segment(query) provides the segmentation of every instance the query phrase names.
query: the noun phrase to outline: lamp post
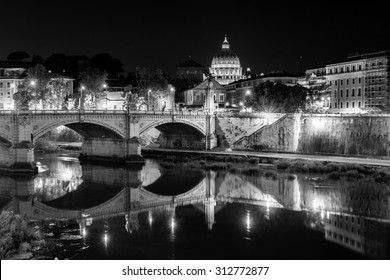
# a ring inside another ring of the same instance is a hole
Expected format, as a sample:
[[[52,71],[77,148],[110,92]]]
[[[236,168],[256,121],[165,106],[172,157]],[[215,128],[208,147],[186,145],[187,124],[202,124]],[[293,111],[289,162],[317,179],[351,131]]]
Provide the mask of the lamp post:
[[[107,110],[107,99],[108,101],[107,96],[107,84],[103,84],[103,86],[105,93],[106,108],[106,112]]]
[[[82,86],[81,86],[80,90],[81,88],[80,101],[80,109],[84,109],[83,106],[84,108],[82,99],[83,97],[83,91],[85,88],[86,87]]]
[[[174,93],[175,89],[172,85],[172,87],[170,87],[170,90],[172,94],[171,96],[172,100],[171,104],[172,102],[172,112],[175,111],[175,98]]]
[[[147,111],[149,111],[150,104],[149,101],[149,96],[151,92],[150,88],[148,91],[147,104]]]
[[[249,90],[247,90],[245,94],[245,100],[246,106],[245,107],[247,112],[247,107],[248,103],[247,105],[248,101],[248,97],[251,95],[251,91]]]
[[[33,79],[30,83],[31,86],[34,87],[35,91],[34,100],[34,108],[36,112],[36,108],[37,96],[36,96],[37,94],[35,86],[36,86],[36,83]]]

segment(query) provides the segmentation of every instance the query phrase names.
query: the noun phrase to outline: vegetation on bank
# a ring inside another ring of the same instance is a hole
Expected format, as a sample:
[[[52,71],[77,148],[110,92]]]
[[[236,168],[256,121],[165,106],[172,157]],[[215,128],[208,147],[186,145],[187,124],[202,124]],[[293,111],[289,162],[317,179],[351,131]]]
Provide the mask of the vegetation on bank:
[[[291,180],[295,179],[295,173],[327,174],[328,179],[335,180],[346,180],[350,181],[359,180],[366,180],[378,183],[390,184],[390,168],[349,163],[325,162],[306,160],[290,160],[262,159],[258,157],[235,156],[225,155],[201,154],[174,155],[158,154],[144,154],[145,157],[155,158],[162,160],[161,166],[170,169],[177,168],[178,166],[190,168],[199,168],[207,170],[227,170],[232,173],[241,173],[245,175],[256,176],[262,175],[268,178],[277,179],[278,173],[273,170],[264,170],[264,168],[271,169],[275,169],[280,172],[284,172],[288,173],[287,179]]]
[[[40,229],[29,224],[24,218],[19,215],[16,215],[11,212],[3,211],[0,215],[0,257],[2,260],[11,258],[22,259],[28,259],[32,258],[34,252],[41,250],[46,245],[43,234]]]

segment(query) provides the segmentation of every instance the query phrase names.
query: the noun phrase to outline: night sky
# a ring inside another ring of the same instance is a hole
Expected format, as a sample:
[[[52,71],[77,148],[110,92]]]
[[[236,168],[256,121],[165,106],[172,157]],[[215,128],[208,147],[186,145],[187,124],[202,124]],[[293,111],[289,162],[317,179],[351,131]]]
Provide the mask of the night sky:
[[[92,56],[98,53],[106,52],[122,61],[126,72],[135,70],[137,66],[143,67],[160,68],[173,75],[175,64],[186,60],[190,54],[195,61],[209,68],[214,53],[220,49],[226,33],[231,47],[237,53],[244,68],[251,67],[253,73],[283,70],[297,73],[300,69],[299,56],[303,57],[303,69],[314,67],[318,64],[343,58],[349,54],[358,51],[365,52],[390,49],[388,27],[387,8],[378,4],[370,6],[356,2],[350,2],[349,7],[324,1],[315,1],[308,5],[290,3],[286,6],[277,0],[275,5],[265,4],[259,1],[235,1],[242,6],[232,5],[235,2],[183,1],[179,4],[172,1],[142,1],[143,4],[135,4],[135,1],[4,1],[1,6],[0,22],[1,26],[0,59],[5,59],[9,53],[18,50],[25,51],[30,54],[39,54],[45,58],[55,53]]]

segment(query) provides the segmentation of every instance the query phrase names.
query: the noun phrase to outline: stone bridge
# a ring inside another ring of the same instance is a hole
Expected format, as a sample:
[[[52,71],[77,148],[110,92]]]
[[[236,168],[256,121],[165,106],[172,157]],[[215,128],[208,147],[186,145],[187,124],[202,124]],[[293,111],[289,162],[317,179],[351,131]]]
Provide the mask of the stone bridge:
[[[115,156],[124,159],[140,159],[139,137],[146,132],[154,128],[160,131],[160,145],[171,148],[180,146],[182,148],[211,149],[216,146],[215,127],[215,115],[204,112],[147,111],[118,111],[90,110],[77,111],[43,110],[41,111],[0,111],[0,166],[14,170],[24,168],[28,169],[30,163],[34,162],[33,145],[36,140],[47,132],[59,126],[66,126],[77,132],[84,137],[85,141],[82,148],[82,154],[87,157],[110,157]]]

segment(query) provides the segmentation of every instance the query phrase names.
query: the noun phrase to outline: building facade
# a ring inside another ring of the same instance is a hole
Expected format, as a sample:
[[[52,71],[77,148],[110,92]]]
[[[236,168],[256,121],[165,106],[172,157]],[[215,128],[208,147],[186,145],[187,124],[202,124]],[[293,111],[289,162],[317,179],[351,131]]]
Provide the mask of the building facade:
[[[390,107],[389,76],[389,57],[390,51],[382,51],[373,53],[357,55],[348,57],[345,61],[326,65],[326,76],[331,90],[330,103],[330,112],[359,112],[381,110],[388,111]]]
[[[226,98],[226,91],[225,87],[218,83],[218,81],[212,78],[211,81],[205,80],[195,87],[184,91],[185,105],[187,109],[192,107],[197,108],[206,108],[206,96],[209,89],[210,91],[210,95],[213,96],[214,106],[215,109],[224,107]]]
[[[214,56],[212,60],[211,66],[209,69],[210,74],[214,77],[217,82],[222,85],[226,85],[233,82],[244,78],[242,74],[242,68],[238,57],[233,50],[230,49],[230,45],[228,41],[226,35],[222,45],[221,50],[217,52]]]
[[[273,72],[275,73],[264,74],[250,78],[244,79],[239,80],[226,85],[226,105],[236,107],[240,106],[241,102],[245,102],[246,96],[253,94],[255,87],[259,85],[268,81],[275,83],[281,83],[288,86],[293,86],[297,85],[299,75],[290,74],[285,72]]]

